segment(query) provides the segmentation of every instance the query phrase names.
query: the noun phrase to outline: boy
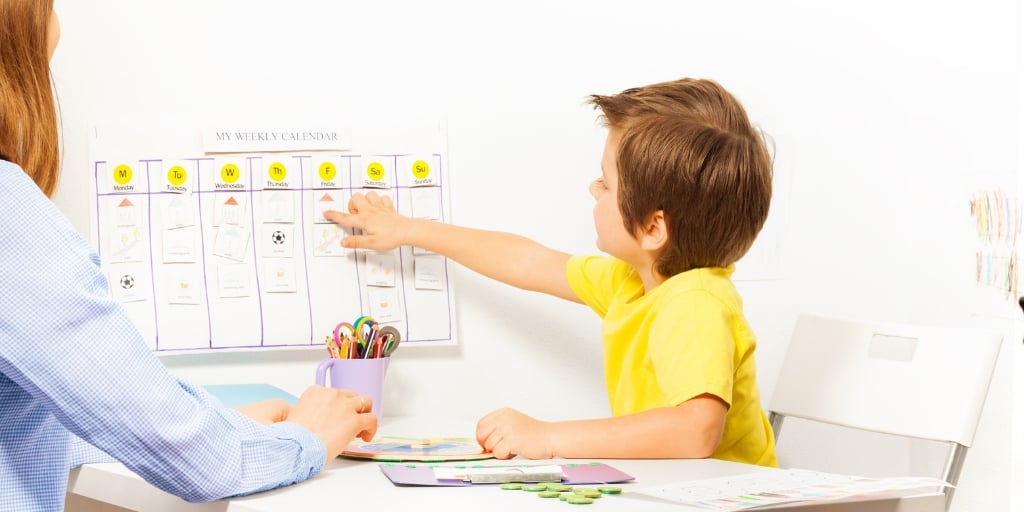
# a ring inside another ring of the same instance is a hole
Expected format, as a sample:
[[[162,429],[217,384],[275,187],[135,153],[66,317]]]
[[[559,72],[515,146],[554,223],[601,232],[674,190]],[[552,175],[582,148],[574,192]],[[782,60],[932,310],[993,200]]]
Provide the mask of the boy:
[[[343,226],[360,229],[364,233],[345,238],[344,247],[389,250],[401,245],[414,245],[444,255],[477,272],[508,284],[586,304],[602,317],[606,383],[613,416],[609,418],[545,423],[511,409],[497,410],[478,421],[477,440],[498,458],[697,458],[710,457],[771,466],[776,465],[773,435],[760,403],[754,360],[755,337],[742,314],[740,298],[730,279],[734,262],[747,252],[767,217],[771,195],[771,158],[759,133],[753,129],[741,104],[720,85],[710,80],[682,79],[627,90],[612,96],[592,95],[589,102],[601,110],[609,130],[602,161],[602,176],[591,184],[598,249],[611,256],[571,256],[513,234],[472,229],[398,215],[389,196],[355,194],[350,201],[349,214],[330,212],[327,218]]]

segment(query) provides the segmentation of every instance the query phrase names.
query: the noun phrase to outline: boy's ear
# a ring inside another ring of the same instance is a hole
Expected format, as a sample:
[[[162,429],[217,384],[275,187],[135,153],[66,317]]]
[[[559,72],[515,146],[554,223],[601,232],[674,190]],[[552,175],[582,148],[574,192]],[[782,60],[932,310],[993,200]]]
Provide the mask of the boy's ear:
[[[660,251],[668,242],[668,231],[666,221],[663,210],[655,210],[648,218],[643,227],[640,240],[642,249],[649,251]]]

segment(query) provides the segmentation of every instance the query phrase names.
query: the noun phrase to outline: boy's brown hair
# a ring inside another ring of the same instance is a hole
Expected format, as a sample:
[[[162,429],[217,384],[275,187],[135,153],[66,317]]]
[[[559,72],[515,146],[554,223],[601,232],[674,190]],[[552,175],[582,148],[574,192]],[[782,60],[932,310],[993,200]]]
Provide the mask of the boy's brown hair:
[[[51,196],[56,187],[59,173],[58,129],[55,103],[49,65],[48,31],[53,10],[53,0],[0,0],[0,158],[17,164],[30,176],[47,196]]]
[[[588,102],[601,109],[606,126],[621,133],[617,161],[619,176],[618,205],[627,231],[636,235],[653,212],[663,210],[669,232],[668,243],[656,261],[654,271],[666,278],[696,268],[729,266],[749,250],[767,217],[772,193],[772,161],[762,135],[753,128],[742,105],[720,85],[712,80],[685,78],[626,90],[616,95],[591,95]]]

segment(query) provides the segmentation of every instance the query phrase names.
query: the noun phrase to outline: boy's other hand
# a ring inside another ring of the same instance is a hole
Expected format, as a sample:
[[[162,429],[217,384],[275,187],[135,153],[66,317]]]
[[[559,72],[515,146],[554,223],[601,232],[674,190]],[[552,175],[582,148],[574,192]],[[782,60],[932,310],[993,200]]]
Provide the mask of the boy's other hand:
[[[370,192],[365,194],[355,193],[350,200],[348,208],[350,213],[335,211],[324,211],[325,218],[343,227],[359,229],[364,233],[350,235],[343,239],[342,246],[348,248],[359,248],[377,250],[390,250],[402,245],[409,219],[397,212],[390,196]]]

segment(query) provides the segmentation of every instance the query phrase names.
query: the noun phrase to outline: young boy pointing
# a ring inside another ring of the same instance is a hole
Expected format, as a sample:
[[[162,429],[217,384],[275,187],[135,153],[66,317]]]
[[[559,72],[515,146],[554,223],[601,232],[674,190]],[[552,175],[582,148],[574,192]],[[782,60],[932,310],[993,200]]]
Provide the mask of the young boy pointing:
[[[613,96],[593,95],[589,101],[600,110],[609,130],[601,164],[601,176],[591,184],[598,248],[609,256],[571,256],[510,233],[479,230],[398,215],[390,198],[372,193],[353,195],[348,213],[330,212],[327,217],[340,225],[360,229],[364,233],[345,238],[344,247],[389,250],[408,244],[439,253],[481,274],[522,289],[537,291],[588,305],[601,317],[606,384],[613,417],[547,423],[508,408],[490,413],[479,421],[476,434],[480,444],[500,458],[697,458],[710,457],[770,466],[776,465],[773,434],[760,403],[754,355],[756,339],[742,312],[742,302],[730,278],[736,261],[750,249],[768,214],[772,187],[772,162],[761,134],[752,127],[741,104],[714,80],[683,79],[626,90]]]

